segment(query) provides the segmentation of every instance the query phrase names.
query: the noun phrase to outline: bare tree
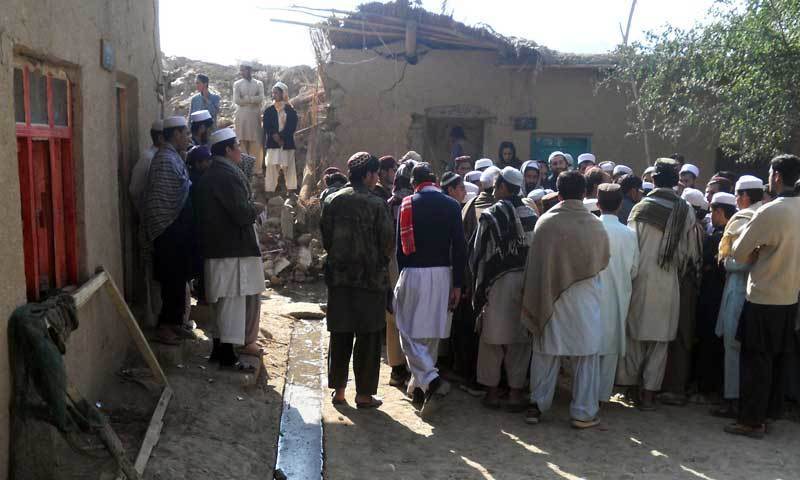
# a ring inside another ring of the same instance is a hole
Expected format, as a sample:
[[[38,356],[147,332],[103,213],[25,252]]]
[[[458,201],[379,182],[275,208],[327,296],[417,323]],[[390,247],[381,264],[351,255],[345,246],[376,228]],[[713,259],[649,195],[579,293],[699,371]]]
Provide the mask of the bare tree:
[[[640,103],[639,89],[635,79],[631,79],[630,84],[634,102],[636,108],[637,118],[644,143],[645,155],[648,165],[652,165],[652,159],[649,146],[649,140],[645,115]],[[629,36],[635,10],[637,4],[637,0],[632,0],[627,23],[624,29],[621,23],[619,25],[623,47],[627,47],[629,43]]]

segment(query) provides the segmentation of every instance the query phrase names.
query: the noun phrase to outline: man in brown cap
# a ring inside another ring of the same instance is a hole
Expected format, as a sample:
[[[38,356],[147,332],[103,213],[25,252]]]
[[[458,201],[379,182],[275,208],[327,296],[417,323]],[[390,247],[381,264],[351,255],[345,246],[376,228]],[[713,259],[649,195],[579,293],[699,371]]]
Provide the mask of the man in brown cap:
[[[371,192],[378,181],[379,160],[367,152],[358,152],[348,160],[349,184],[325,198],[322,211],[321,228],[323,244],[328,254],[325,273],[328,295],[327,327],[330,333],[328,360],[328,387],[334,389],[333,404],[344,404],[351,354],[356,383],[356,404],[358,408],[377,408],[382,404],[375,396],[379,380],[382,331],[385,325],[386,295],[388,285],[388,262],[394,248],[394,230],[386,203]]]

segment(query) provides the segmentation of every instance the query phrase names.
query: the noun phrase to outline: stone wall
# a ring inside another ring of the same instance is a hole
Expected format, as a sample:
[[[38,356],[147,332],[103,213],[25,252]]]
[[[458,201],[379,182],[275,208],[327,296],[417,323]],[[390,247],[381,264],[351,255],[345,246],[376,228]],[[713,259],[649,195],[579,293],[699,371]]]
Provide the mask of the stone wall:
[[[10,379],[7,350],[7,320],[14,308],[26,302],[22,223],[20,213],[20,189],[14,125],[13,61],[24,56],[63,67],[72,74],[76,89],[72,107],[75,120],[73,157],[76,165],[77,225],[79,278],[82,283],[101,265],[122,285],[122,270],[119,198],[118,169],[116,90],[118,82],[127,86],[132,121],[129,127],[133,145],[129,148],[134,161],[139,149],[149,143],[148,130],[150,122],[162,114],[157,96],[160,73],[157,22],[157,0],[4,0],[0,18],[0,170],[0,230],[3,234],[0,244],[0,271],[4,274],[0,286],[0,480],[6,479],[9,448],[9,413]],[[119,317],[107,299],[97,298],[80,311],[81,326],[70,339],[66,361],[70,377],[89,399],[97,399],[106,380],[112,378],[132,342]],[[109,41],[115,48],[116,72],[103,71],[100,64],[101,38]]]
[[[521,160],[530,159],[532,130],[514,130],[513,117],[536,117],[536,132],[543,134],[582,135],[591,137],[591,149],[599,161],[610,160],[628,165],[640,173],[647,167],[641,138],[626,135],[628,128],[627,99],[615,90],[599,87],[601,73],[595,68],[547,66],[540,70],[498,64],[497,56],[494,52],[455,50],[428,50],[421,55],[416,66],[378,56],[372,51],[333,49],[330,63],[324,66],[324,80],[330,105],[329,124],[335,131],[334,149],[328,154],[331,162],[342,167],[350,154],[364,149],[378,155],[401,155],[408,150],[416,150],[423,155],[431,142],[446,142],[446,138],[426,138],[425,119],[467,118],[484,120],[482,144],[484,156],[497,160],[499,142],[506,140],[514,141]],[[707,179],[712,172],[715,156],[715,145],[710,137],[697,135],[677,145],[651,137],[652,159],[679,151],[702,169],[701,177]]]

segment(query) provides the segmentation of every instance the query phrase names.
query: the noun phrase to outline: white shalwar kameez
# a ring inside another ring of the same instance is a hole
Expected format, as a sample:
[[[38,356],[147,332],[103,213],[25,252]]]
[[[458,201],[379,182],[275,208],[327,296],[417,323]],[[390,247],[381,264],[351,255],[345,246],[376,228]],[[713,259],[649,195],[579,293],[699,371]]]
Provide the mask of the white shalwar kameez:
[[[206,259],[204,263],[207,301],[213,305],[213,309],[217,331],[215,337],[223,343],[229,343],[237,345],[245,345],[246,296],[259,294],[265,290],[263,268],[260,257],[216,258]]]
[[[599,275],[574,283],[556,301],[551,319],[546,325],[542,336],[533,340],[531,367],[531,401],[543,413],[550,409],[557,383],[561,357],[572,357],[573,367],[573,396],[570,408],[571,417],[576,420],[589,421],[595,419],[599,410],[598,399],[599,355],[603,326],[600,316],[602,290]]]
[[[240,141],[245,152],[257,159],[256,166],[256,172],[261,173],[263,160],[263,131],[261,123],[265,96],[263,83],[256,79],[249,79],[242,78],[233,83],[233,102],[237,106],[234,119],[236,135]]]
[[[436,366],[439,340],[450,336],[450,329],[452,316],[448,310],[449,297],[452,283],[451,267],[429,267],[427,268],[405,268],[400,274],[394,293],[395,297],[394,304],[396,324],[400,334],[400,343],[412,374],[412,380],[409,385],[409,392],[416,387],[426,391],[430,382],[439,376]]]
[[[621,223],[615,214],[602,214],[601,220],[609,238],[610,250],[610,258],[608,266],[599,275],[602,287],[601,317],[603,328],[600,350],[600,364],[599,397],[601,401],[608,401],[612,394],[619,357],[625,357],[626,334],[625,327],[632,291],[632,280],[638,274],[639,250],[636,232]]]

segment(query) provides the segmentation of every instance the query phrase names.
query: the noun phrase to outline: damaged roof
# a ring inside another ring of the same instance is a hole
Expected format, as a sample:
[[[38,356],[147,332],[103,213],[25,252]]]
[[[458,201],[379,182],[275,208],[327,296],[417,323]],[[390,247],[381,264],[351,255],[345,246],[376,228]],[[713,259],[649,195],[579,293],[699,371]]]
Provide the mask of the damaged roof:
[[[400,0],[386,3],[373,2],[360,5],[355,11],[345,17],[333,18],[324,23],[331,28],[325,29],[331,45],[340,49],[355,49],[372,48],[404,39],[407,21],[415,22],[417,30],[417,43],[434,49],[496,50],[502,64],[519,65],[584,66],[605,67],[612,66],[615,62],[611,54],[576,54],[559,52],[540,45],[531,40],[504,36],[485,24],[470,26],[454,20],[451,16],[433,13]]]

